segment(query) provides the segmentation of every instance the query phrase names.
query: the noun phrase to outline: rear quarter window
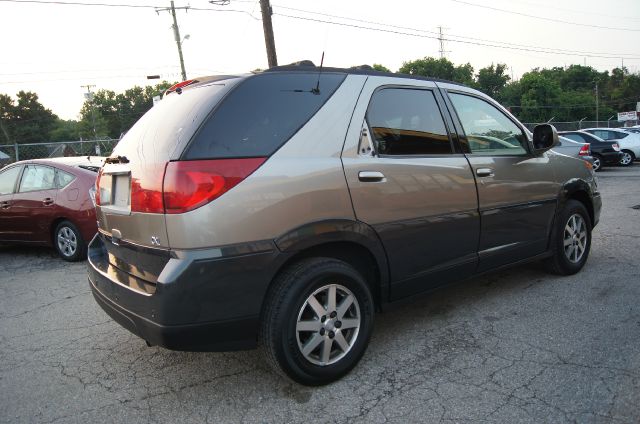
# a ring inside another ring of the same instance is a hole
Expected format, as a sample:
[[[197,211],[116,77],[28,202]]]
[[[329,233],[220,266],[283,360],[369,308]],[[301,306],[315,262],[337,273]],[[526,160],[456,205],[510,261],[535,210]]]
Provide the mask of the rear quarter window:
[[[345,78],[346,74],[326,73],[297,73],[264,73],[250,77],[241,83],[225,98],[204,123],[183,155],[185,159],[204,159],[250,157],[264,157],[272,154],[298,131],[322,106],[333,94]],[[317,85],[320,91],[314,91]]]

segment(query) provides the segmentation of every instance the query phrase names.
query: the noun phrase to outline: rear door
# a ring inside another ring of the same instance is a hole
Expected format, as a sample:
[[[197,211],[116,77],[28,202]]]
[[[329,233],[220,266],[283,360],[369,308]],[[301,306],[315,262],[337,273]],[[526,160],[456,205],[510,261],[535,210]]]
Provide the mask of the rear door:
[[[516,121],[492,102],[475,92],[466,92],[452,86],[447,91],[457,118],[457,125],[470,163],[477,180],[481,228],[479,252],[479,272],[546,252],[560,188],[549,160],[548,153],[533,154],[526,133]]]
[[[22,169],[22,166],[19,165],[15,166],[9,167],[0,171],[0,240],[5,241],[14,239],[15,228],[14,221],[12,218],[13,211],[12,202],[16,185]]]
[[[357,219],[373,227],[377,232],[388,255],[391,275],[390,297],[397,299],[473,274],[476,267],[479,224],[475,183],[470,167],[463,154],[456,153],[449,129],[448,116],[443,114],[442,98],[432,82],[411,81],[409,86],[404,81],[390,78],[370,78],[366,83],[355,111],[343,154],[343,164]]]
[[[25,166],[18,188],[12,200],[13,218],[16,239],[31,242],[51,242],[51,227],[57,211],[56,200],[57,192],[55,174],[55,168],[37,164],[30,164]]]

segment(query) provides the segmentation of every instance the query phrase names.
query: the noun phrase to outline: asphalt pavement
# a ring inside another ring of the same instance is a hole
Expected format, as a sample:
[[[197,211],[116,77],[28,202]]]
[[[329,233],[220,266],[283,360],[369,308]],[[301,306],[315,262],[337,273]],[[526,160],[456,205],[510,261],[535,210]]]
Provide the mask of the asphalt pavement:
[[[0,247],[0,422],[17,423],[283,423],[406,423],[410,422],[511,423],[640,423],[640,210],[632,207],[640,204],[640,162],[631,168],[606,168],[598,174],[604,203],[601,221],[594,231],[591,255],[582,273],[568,277],[549,276],[537,263],[484,276],[447,288],[390,312],[377,315],[372,341],[361,363],[343,380],[321,388],[307,388],[283,379],[268,368],[259,351],[223,353],[182,353],[149,346],[115,323],[93,301],[86,278],[86,263],[68,264],[56,258],[50,249]]]

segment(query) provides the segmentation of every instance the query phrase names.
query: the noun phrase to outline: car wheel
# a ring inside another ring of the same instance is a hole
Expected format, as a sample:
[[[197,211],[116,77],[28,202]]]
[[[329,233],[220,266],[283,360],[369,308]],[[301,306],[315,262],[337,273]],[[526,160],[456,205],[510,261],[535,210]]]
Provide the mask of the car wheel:
[[[628,166],[632,165],[635,158],[634,157],[633,153],[627,150],[623,150],[622,152],[622,156],[619,163],[622,166]]]
[[[596,172],[600,171],[602,166],[602,162],[600,156],[594,154],[593,157],[593,161],[592,166],[593,164],[593,170]]]
[[[547,267],[554,273],[561,275],[571,275],[577,273],[583,267],[587,260],[590,250],[592,224],[588,213],[585,207],[581,202],[574,200],[569,200],[564,209],[560,214],[553,241],[552,240],[553,256],[547,259]]]
[[[84,258],[86,255],[86,244],[82,237],[80,232],[76,226],[69,221],[65,220],[58,224],[54,233],[54,246],[60,257],[65,260],[70,262],[77,261]]]
[[[348,373],[359,361],[367,347],[373,327],[374,311],[373,297],[362,275],[346,262],[330,258],[312,258],[303,260],[290,266],[277,277],[267,298],[261,325],[261,342],[267,360],[275,370],[301,384],[314,386],[326,384],[336,380]]]

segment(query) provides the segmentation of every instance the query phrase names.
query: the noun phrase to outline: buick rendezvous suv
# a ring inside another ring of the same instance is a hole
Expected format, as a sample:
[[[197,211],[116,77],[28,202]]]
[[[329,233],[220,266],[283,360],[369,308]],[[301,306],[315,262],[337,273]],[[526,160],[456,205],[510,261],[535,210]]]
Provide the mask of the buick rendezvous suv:
[[[559,139],[552,125],[537,126],[532,134],[498,103],[476,90],[450,82],[405,75],[378,72],[363,67],[348,69],[284,66],[256,74],[212,77],[181,84],[141,118],[119,143],[100,171],[96,200],[99,231],[88,248],[90,285],[97,302],[114,320],[150,344],[176,350],[213,351],[263,347],[268,360],[283,374],[304,385],[323,385],[348,373],[363,355],[373,330],[374,314],[390,304],[478,274],[532,260],[543,260],[553,272],[565,275],[578,272],[588,259],[592,229],[598,222],[602,202],[590,163],[551,152]]]

